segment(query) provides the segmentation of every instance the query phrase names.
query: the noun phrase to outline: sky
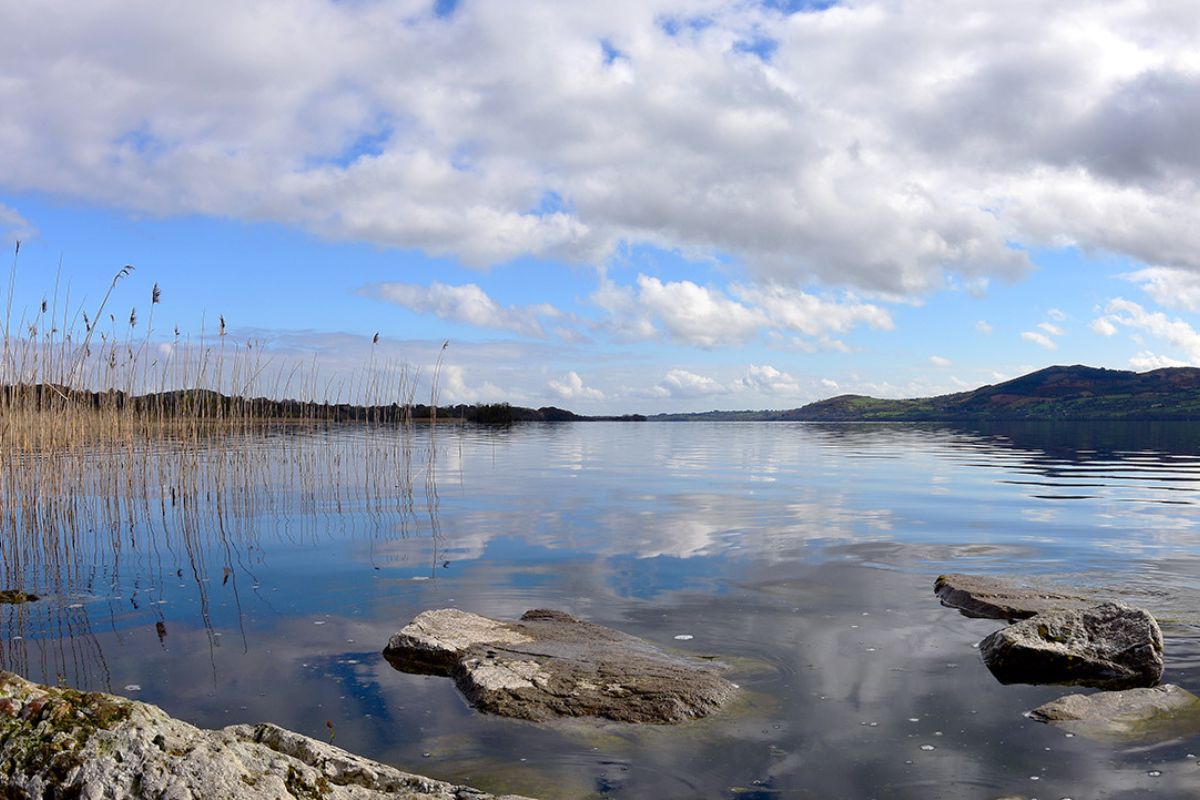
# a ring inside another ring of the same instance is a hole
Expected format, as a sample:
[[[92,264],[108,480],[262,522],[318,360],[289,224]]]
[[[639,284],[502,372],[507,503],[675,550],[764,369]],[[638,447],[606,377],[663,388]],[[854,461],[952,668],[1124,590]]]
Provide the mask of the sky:
[[[108,307],[146,312],[153,284],[163,292],[147,335],[167,349],[175,327],[196,338],[226,320],[229,341],[252,343],[278,366],[297,361],[360,375],[365,363],[405,363],[428,380],[440,355],[439,401],[556,405],[588,414],[789,407],[842,393],[917,397],[977,387],[1057,363],[1141,370],[1200,363],[1200,0],[907,1],[699,0],[276,0],[166,4],[152,0],[51,4],[14,0],[0,5],[0,27],[12,37],[0,51],[0,239],[21,242],[11,299],[14,320],[29,320],[44,297],[73,312],[97,308],[117,270],[132,263]]]

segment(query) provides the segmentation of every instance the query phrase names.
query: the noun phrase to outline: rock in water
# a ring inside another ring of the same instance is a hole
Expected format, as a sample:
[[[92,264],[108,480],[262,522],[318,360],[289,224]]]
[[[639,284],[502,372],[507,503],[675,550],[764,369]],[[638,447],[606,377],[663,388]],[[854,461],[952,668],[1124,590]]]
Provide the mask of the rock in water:
[[[4,590],[0,590],[0,604],[11,604],[15,605],[30,602],[34,602],[40,599],[38,595],[14,589],[8,589]]]
[[[1151,688],[1140,688],[1087,695],[1072,694],[1042,705],[1030,712],[1029,716],[1036,720],[1057,725],[1073,733],[1104,741],[1162,740],[1180,737],[1193,737],[1200,733],[1200,698],[1176,685],[1166,684]]]
[[[1110,601],[1089,609],[1045,612],[991,634],[980,644],[980,652],[986,665],[1001,683],[1070,684],[1106,689],[1123,689],[1155,686],[1159,681],[1163,668],[1163,643],[1160,629],[1153,617],[1145,610]]]
[[[173,718],[155,706],[102,693],[87,693],[38,685],[6,672],[0,672],[0,797],[152,800],[199,798],[206,800],[280,800],[284,798],[321,798],[325,800],[422,800],[488,800],[492,795],[411,774],[269,724],[232,726],[218,731],[203,730]]]
[[[400,671],[453,676],[459,688],[480,711],[522,719],[542,721],[558,717],[597,716],[625,722],[675,723],[709,714],[733,695],[735,686],[720,676],[715,666],[669,654],[641,639],[552,610],[530,610],[517,622],[501,621],[454,609],[424,611],[390,640],[383,654]]]
[[[999,578],[961,574],[944,574],[935,579],[934,592],[943,605],[960,610],[962,614],[970,617],[1007,620],[1011,621],[1025,619],[1046,611],[1087,607],[1094,604],[1094,600],[1045,588],[1022,586]]]

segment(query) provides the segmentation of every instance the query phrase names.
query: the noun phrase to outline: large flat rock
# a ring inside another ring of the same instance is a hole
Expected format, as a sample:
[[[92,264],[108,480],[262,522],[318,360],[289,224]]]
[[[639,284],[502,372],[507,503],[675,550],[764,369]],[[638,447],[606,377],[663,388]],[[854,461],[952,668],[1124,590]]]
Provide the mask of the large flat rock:
[[[332,800],[488,800],[493,795],[408,773],[273,725],[237,725],[216,731],[200,729],[171,717],[155,706],[103,693],[88,693],[33,684],[11,673],[0,672],[0,796],[8,798],[77,798],[84,800],[278,800],[293,798]]]
[[[1171,683],[1160,686],[1089,694],[1072,694],[1042,705],[1028,713],[1032,719],[1056,725],[1068,731],[1102,741],[1151,741],[1197,736],[1200,732],[1200,697]]]
[[[401,671],[452,676],[460,690],[481,711],[538,722],[561,717],[593,716],[628,722],[675,723],[712,713],[734,694],[735,687],[711,664],[666,653],[647,641],[552,610],[528,610],[519,621],[496,620],[455,609],[424,611],[390,640],[383,654],[393,666]]]
[[[937,576],[934,586],[935,594],[944,606],[957,609],[965,616],[1013,621],[1028,618],[1047,611],[1084,608],[1094,605],[1096,601],[1077,594],[1066,593],[1052,588],[1021,584],[996,577],[952,573]]]
[[[1069,684],[1114,690],[1154,686],[1159,682],[1163,668],[1163,642],[1160,629],[1153,617],[1142,609],[1111,601],[1088,609],[1048,611],[1004,628],[988,636],[980,645],[981,657],[1000,683]]]

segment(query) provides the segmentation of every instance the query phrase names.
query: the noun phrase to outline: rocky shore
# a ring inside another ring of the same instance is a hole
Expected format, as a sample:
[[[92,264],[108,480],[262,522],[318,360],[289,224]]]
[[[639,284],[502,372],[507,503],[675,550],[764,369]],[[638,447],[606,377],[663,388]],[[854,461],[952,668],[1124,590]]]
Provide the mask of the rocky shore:
[[[402,771],[271,724],[235,725],[219,730],[205,730],[171,717],[155,706],[117,696],[34,684],[12,673],[0,672],[0,796],[7,798],[78,798],[82,800],[285,800],[385,800],[529,800],[509,794],[501,798],[464,786],[458,786]]]

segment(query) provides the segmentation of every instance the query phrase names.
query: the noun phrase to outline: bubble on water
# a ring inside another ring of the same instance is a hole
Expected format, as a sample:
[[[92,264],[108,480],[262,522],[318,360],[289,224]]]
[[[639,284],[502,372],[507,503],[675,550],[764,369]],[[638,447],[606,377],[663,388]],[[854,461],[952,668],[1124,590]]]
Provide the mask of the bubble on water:
[[[909,719],[908,717],[908,722],[912,723],[916,723],[920,721],[919,718],[911,717]]]
[[[943,732],[939,730],[940,731],[935,731],[933,735],[936,736],[943,736]]]
[[[1156,777],[1160,777],[1163,773],[1159,770],[1151,770],[1147,772],[1147,776],[1158,778]]]
[[[315,620],[313,624],[316,625],[322,625],[326,624],[326,620]]]
[[[141,691],[142,687],[137,684],[128,684],[123,687],[124,691],[133,692]]]
[[[1072,733],[1066,733],[1065,736],[1065,738],[1074,738],[1075,735]]]
[[[1039,776],[1031,776],[1028,778],[1032,781],[1036,781],[1040,779]]]
[[[925,751],[932,751],[936,749],[934,745],[928,744],[923,744],[920,746],[920,750]]]
[[[85,606],[81,603],[74,603],[67,606],[68,609],[79,609]]]
[[[675,640],[686,641],[691,640],[695,637],[690,634],[681,634],[673,636]]]

